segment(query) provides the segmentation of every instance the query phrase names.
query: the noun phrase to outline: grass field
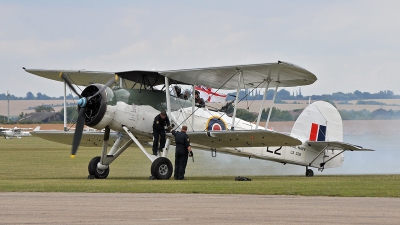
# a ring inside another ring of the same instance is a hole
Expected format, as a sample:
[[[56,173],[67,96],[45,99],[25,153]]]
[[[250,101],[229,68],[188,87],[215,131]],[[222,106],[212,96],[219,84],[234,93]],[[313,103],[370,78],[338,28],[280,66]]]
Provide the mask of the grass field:
[[[109,178],[102,180],[87,180],[87,165],[91,158],[100,154],[100,148],[80,148],[75,159],[69,159],[70,146],[46,141],[33,137],[28,138],[7,140],[0,138],[0,192],[101,192],[124,193],[193,193],[238,194],[287,195],[320,196],[345,196],[400,197],[400,175],[365,175],[343,176],[316,176],[309,178],[302,176],[251,176],[252,182],[242,182],[234,181],[234,176],[222,176],[210,174],[206,176],[199,175],[194,172],[204,169],[204,160],[200,157],[196,158],[197,163],[190,164],[188,180],[184,181],[166,180],[147,180],[150,173],[150,163],[137,148],[130,148],[111,165]]]

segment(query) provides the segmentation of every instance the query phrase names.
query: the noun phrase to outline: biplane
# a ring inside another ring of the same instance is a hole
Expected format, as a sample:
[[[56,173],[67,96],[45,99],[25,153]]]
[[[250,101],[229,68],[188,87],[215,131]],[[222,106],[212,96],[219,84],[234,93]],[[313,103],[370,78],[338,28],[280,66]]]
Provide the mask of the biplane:
[[[49,140],[72,145],[71,157],[75,157],[79,146],[102,146],[100,156],[93,157],[88,166],[89,176],[101,179],[108,177],[111,163],[119,157],[130,145],[135,144],[151,163],[151,176],[157,179],[169,179],[173,171],[172,163],[168,158],[168,150],[174,143],[174,137],[168,133],[164,149],[156,155],[150,154],[150,148],[146,149],[153,140],[152,123],[156,115],[165,110],[175,129],[180,129],[183,125],[187,126],[192,148],[209,151],[215,156],[219,152],[245,157],[261,159],[304,166],[306,170],[306,176],[314,176],[313,167],[321,170],[340,166],[344,161],[343,151],[371,151],[359,146],[343,142],[343,129],[342,120],[336,108],[327,102],[315,102],[306,107],[293,126],[291,134],[267,129],[270,113],[265,126],[260,126],[261,113],[264,108],[267,90],[275,87],[274,101],[278,88],[309,85],[318,80],[314,74],[303,68],[286,62],[279,61],[275,63],[270,63],[162,71],[146,71],[138,70],[118,72],[104,72],[80,70],[69,70],[23,69],[27,72],[49,79],[64,82],[64,97],[68,86],[80,98],[77,104],[78,116],[75,132],[34,131],[33,135]],[[239,102],[239,90],[261,88],[265,93],[256,122],[251,123],[236,117],[236,106],[229,117],[223,107],[219,110],[195,106],[194,95],[187,99],[179,98],[173,90],[175,85],[188,85],[195,91],[195,84],[219,90],[236,90],[234,106]],[[105,132],[89,133],[82,132],[85,125]],[[77,86],[86,86],[81,93],[77,91]],[[116,131],[110,136],[110,130]],[[110,137],[114,140],[109,144]]]

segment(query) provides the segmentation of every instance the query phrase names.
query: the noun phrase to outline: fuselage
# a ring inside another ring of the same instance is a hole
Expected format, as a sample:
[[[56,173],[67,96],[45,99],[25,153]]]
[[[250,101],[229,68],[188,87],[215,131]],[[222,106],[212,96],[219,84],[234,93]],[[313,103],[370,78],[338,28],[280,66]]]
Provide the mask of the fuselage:
[[[14,137],[20,138],[21,137],[27,137],[32,135],[28,132],[21,131],[17,130],[16,131],[12,130],[7,130],[3,132],[5,133],[4,134],[5,138],[10,139],[12,139]]]

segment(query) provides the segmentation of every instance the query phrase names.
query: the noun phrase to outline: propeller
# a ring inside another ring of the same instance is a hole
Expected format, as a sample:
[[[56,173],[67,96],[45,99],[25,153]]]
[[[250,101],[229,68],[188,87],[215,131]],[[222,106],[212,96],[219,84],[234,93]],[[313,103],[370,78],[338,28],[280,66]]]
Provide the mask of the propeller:
[[[114,77],[109,80],[94,94],[88,97],[84,97],[82,96],[77,92],[68,78],[65,74],[62,74],[62,78],[76,95],[78,95],[80,99],[78,101],[79,110],[78,115],[75,132],[74,134],[71,153],[71,158],[75,158],[75,155],[79,146],[82,136],[84,126],[85,122],[85,117],[86,107],[91,105],[92,104],[91,100],[100,93],[102,92],[118,78]]]

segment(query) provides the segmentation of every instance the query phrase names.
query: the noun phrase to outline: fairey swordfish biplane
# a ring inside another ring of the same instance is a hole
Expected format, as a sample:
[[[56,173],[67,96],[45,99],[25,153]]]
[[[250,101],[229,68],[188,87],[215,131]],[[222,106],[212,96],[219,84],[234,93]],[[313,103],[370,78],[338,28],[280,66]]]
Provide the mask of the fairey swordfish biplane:
[[[102,144],[101,155],[93,158],[88,165],[89,176],[97,178],[107,178],[111,163],[116,159],[134,142],[151,162],[151,175],[157,179],[169,179],[173,171],[172,163],[167,157],[170,145],[174,145],[174,136],[168,133],[164,149],[156,155],[151,154],[144,148],[153,142],[152,124],[156,115],[165,109],[174,128],[179,130],[183,125],[187,126],[191,144],[194,149],[207,150],[214,156],[219,152],[247,157],[305,166],[307,176],[313,176],[314,172],[309,168],[316,168],[320,170],[341,166],[344,160],[343,151],[370,151],[359,146],[343,142],[343,128],[341,116],[335,107],[326,102],[315,102],[306,107],[296,121],[290,134],[267,129],[269,117],[264,128],[260,126],[260,120],[268,88],[275,88],[274,99],[278,88],[309,85],[318,80],[314,74],[296,65],[279,61],[275,63],[256,64],[181,70],[157,71],[100,72],[81,70],[65,70],[23,69],[27,72],[49,79],[64,82],[64,100],[67,86],[78,96],[78,115],[75,132],[59,131],[33,131],[32,135],[56,142],[72,144],[71,158],[75,156],[79,145],[86,146],[97,146]],[[196,107],[194,97],[187,99],[177,98],[174,85],[192,85],[192,90],[198,85],[216,89],[236,90],[235,106],[239,100],[238,96],[241,89],[265,88],[264,95],[256,123],[252,123],[236,118],[236,106],[233,110],[233,114],[229,117],[224,111]],[[105,132],[83,132],[85,125]],[[76,90],[76,86],[87,86],[81,93]],[[64,130],[66,130],[66,117],[64,113]]]

